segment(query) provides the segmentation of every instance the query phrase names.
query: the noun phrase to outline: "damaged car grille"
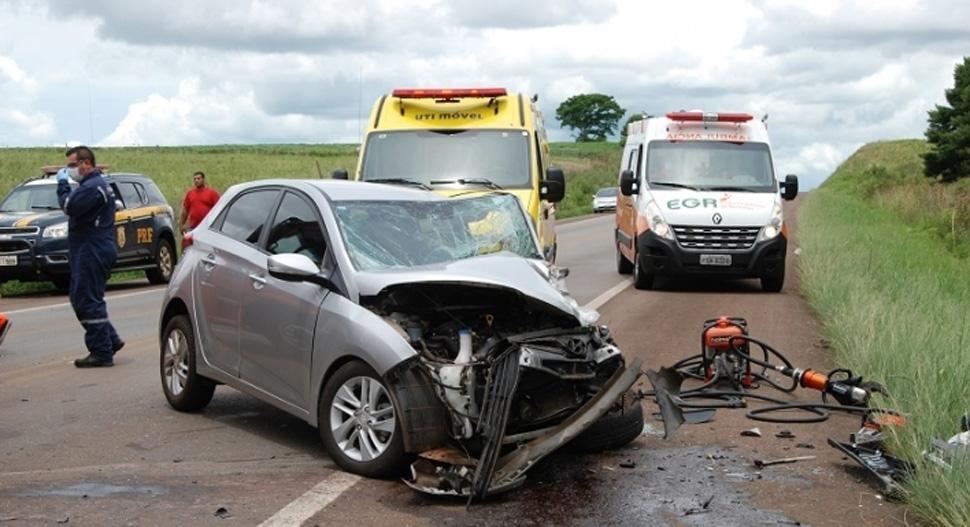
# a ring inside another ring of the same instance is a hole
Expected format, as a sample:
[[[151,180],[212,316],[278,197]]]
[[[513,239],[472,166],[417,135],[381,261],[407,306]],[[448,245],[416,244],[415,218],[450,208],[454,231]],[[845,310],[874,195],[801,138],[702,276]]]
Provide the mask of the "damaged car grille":
[[[484,400],[477,430],[484,440],[484,447],[473,479],[473,491],[475,496],[482,497],[486,495],[500,452],[513,397],[517,387],[520,375],[518,348],[512,348],[501,355],[494,365],[490,369],[484,395]]]

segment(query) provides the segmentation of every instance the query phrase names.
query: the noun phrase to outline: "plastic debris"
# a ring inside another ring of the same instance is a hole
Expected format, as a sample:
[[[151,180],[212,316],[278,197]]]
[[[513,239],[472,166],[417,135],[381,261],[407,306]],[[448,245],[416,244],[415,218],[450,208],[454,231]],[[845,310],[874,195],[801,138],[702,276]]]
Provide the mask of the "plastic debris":
[[[924,458],[933,463],[947,470],[951,470],[954,463],[958,460],[965,460],[970,459],[970,431],[964,431],[953,436],[945,442],[939,439],[935,438],[931,441],[931,446],[929,450],[923,452]]]
[[[741,436],[750,437],[762,437],[762,433],[758,427],[755,427],[750,429],[741,431],[740,434]]]

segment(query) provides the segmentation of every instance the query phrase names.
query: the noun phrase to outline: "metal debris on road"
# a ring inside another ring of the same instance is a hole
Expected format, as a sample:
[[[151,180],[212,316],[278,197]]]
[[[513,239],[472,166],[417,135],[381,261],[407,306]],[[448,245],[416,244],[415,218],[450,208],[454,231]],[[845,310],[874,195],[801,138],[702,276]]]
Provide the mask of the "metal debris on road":
[[[800,461],[817,459],[815,455],[809,456],[801,456],[785,458],[781,458],[772,460],[754,460],[754,465],[759,468],[761,468],[774,465],[794,463]]]
[[[214,516],[215,516],[221,519],[228,519],[232,517],[232,516],[228,509],[224,507],[220,507],[215,511]]]
[[[750,437],[762,437],[762,433],[758,427],[755,427],[750,429],[741,431],[740,434],[741,436]]]
[[[636,466],[636,462],[632,460],[627,460],[622,462],[621,463],[620,461],[619,466],[623,468],[635,468]]]
[[[794,439],[796,436],[789,430],[785,429],[780,431],[775,434],[775,437],[785,439]]]

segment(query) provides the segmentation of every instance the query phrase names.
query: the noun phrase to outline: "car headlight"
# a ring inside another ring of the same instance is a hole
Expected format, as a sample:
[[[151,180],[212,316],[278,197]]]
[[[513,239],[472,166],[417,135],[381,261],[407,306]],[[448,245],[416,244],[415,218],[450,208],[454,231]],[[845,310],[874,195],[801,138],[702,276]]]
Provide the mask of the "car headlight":
[[[641,216],[647,223],[646,227],[662,238],[673,240],[675,239],[673,230],[666,222],[663,217],[660,209],[656,202],[651,200],[646,206],[644,212]]]
[[[781,233],[783,225],[783,215],[781,203],[775,202],[768,224],[763,227],[760,232],[757,241],[760,242],[767,241],[775,238]]]
[[[67,237],[68,231],[68,223],[67,221],[55,224],[49,226],[44,229],[42,234],[42,238],[63,238]]]

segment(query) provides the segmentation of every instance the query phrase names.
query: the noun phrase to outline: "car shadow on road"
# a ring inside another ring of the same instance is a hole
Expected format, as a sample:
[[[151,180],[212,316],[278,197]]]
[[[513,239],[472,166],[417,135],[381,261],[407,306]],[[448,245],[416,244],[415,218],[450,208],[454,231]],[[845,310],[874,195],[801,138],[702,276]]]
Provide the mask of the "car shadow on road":
[[[246,394],[224,387],[219,387],[210,403],[200,415],[204,417],[290,449],[298,451],[312,457],[324,460],[330,460],[322,445],[317,429],[300,419]]]
[[[696,293],[732,293],[755,294],[775,294],[763,291],[758,279],[728,279],[713,277],[661,277],[656,277],[652,290],[661,292]]]

